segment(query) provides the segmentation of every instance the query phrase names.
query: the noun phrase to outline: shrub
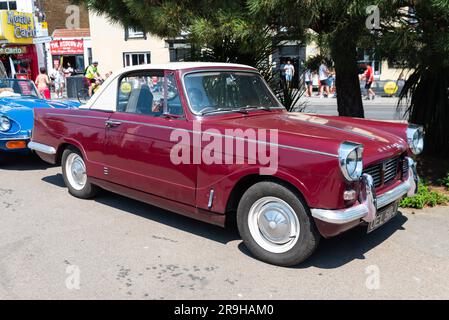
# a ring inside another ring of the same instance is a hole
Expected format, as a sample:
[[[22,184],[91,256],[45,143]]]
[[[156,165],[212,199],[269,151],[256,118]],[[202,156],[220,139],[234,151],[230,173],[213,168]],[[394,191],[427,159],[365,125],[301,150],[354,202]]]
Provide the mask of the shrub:
[[[442,179],[439,180],[438,183],[445,187],[448,191],[449,189],[449,173],[447,173],[446,177]]]
[[[427,185],[420,183],[418,188],[418,192],[415,196],[406,198],[401,201],[400,207],[405,208],[409,208],[422,209],[425,207],[434,207],[438,205],[445,205],[449,204],[449,197],[443,194],[436,191],[431,191]]]

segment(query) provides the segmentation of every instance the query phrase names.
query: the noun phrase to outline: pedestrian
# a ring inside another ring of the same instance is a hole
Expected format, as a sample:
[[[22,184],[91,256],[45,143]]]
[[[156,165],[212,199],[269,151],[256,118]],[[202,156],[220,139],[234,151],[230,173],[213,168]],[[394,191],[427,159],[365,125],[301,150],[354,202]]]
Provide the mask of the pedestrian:
[[[88,80],[90,84],[89,87],[89,95],[90,97],[93,95],[93,91],[95,84],[96,86],[97,80],[101,80],[101,77],[98,70],[98,63],[99,62],[95,61],[93,63],[86,68],[85,76]]]
[[[286,79],[285,72],[285,65],[286,67],[285,60],[282,58],[281,57],[280,63],[280,67],[279,67],[281,83],[282,88],[285,88]]]
[[[321,64],[319,67],[319,73],[320,89],[319,94],[320,98],[323,98],[323,91],[325,92],[325,96],[328,97],[330,95],[328,83],[329,71],[326,63],[323,59],[321,62]]]
[[[43,95],[45,99],[50,100],[51,98],[50,88],[49,88],[51,84],[50,78],[48,77],[46,68],[42,67],[40,69],[40,73],[37,77],[35,81],[35,83],[37,87],[39,92]]]
[[[287,63],[284,68],[285,72],[285,79],[287,87],[287,88],[291,88],[292,83],[294,75],[295,75],[295,69],[291,62],[291,60],[288,60]]]
[[[65,78],[63,70],[62,65],[60,65],[54,69],[52,73],[52,76],[54,80],[55,91],[57,98],[63,98],[64,87],[65,83]]]
[[[372,86],[374,82],[374,73],[371,65],[367,64],[364,65],[364,66],[366,70],[365,71],[363,75],[361,76],[361,80],[365,80],[365,84],[366,94],[365,100],[374,100],[376,96],[375,92],[373,91]]]
[[[329,94],[331,94],[335,95],[335,74],[334,69],[329,69],[329,72],[327,81],[327,85],[329,89]]]
[[[312,72],[310,69],[306,69],[304,73],[304,79],[306,87],[306,96],[308,97],[312,97],[313,91],[313,85]]]

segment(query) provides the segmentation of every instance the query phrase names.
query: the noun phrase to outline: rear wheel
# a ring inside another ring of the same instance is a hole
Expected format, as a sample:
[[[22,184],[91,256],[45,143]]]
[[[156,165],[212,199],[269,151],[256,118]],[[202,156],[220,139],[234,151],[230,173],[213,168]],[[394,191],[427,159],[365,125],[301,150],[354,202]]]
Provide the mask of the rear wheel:
[[[246,246],[258,259],[274,265],[287,266],[297,265],[307,259],[315,250],[319,242],[320,237],[305,205],[297,194],[293,192],[287,187],[281,184],[273,182],[261,182],[254,185],[247,190],[240,201],[237,212],[237,223],[240,234]]]
[[[84,160],[80,151],[73,147],[69,147],[64,150],[62,157],[62,168],[64,181],[69,190],[70,194],[76,197],[84,199],[88,199],[94,197],[98,191],[98,187],[90,183],[87,175],[86,166]]]

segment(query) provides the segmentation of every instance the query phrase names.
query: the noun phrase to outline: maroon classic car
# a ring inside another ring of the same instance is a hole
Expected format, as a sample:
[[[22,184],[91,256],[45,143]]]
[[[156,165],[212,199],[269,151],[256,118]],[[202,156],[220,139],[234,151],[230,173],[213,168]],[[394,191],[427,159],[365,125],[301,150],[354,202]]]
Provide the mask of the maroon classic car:
[[[71,194],[80,198],[91,198],[102,188],[184,215],[221,226],[234,217],[244,243],[257,258],[276,265],[289,266],[302,262],[314,252],[321,237],[333,237],[359,225],[373,231],[396,215],[400,199],[416,192],[418,176],[412,156],[423,150],[423,128],[407,124],[287,112],[270,90],[255,68],[241,65],[209,63],[174,63],[165,65],[148,65],[125,69],[109,78],[87,104],[79,109],[36,109],[32,140],[29,145],[44,160],[50,163],[61,163],[64,180]]]

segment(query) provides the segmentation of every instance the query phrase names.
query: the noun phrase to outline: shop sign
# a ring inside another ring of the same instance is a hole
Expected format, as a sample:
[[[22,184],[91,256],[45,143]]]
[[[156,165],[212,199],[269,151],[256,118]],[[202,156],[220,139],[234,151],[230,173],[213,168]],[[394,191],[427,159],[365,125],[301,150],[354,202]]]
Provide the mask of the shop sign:
[[[4,10],[0,11],[1,25],[0,39],[5,39],[12,43],[33,44],[33,38],[37,35],[34,26],[34,19],[33,14],[29,13],[25,13],[16,11],[9,11]]]
[[[27,47],[25,46],[10,46],[12,47],[7,47],[1,48],[0,46],[0,54],[12,55],[13,54],[26,54],[27,52]]]
[[[76,40],[59,40],[51,41],[50,44],[50,50],[52,55],[73,55],[84,54],[84,44],[83,40],[79,39],[74,39]]]

